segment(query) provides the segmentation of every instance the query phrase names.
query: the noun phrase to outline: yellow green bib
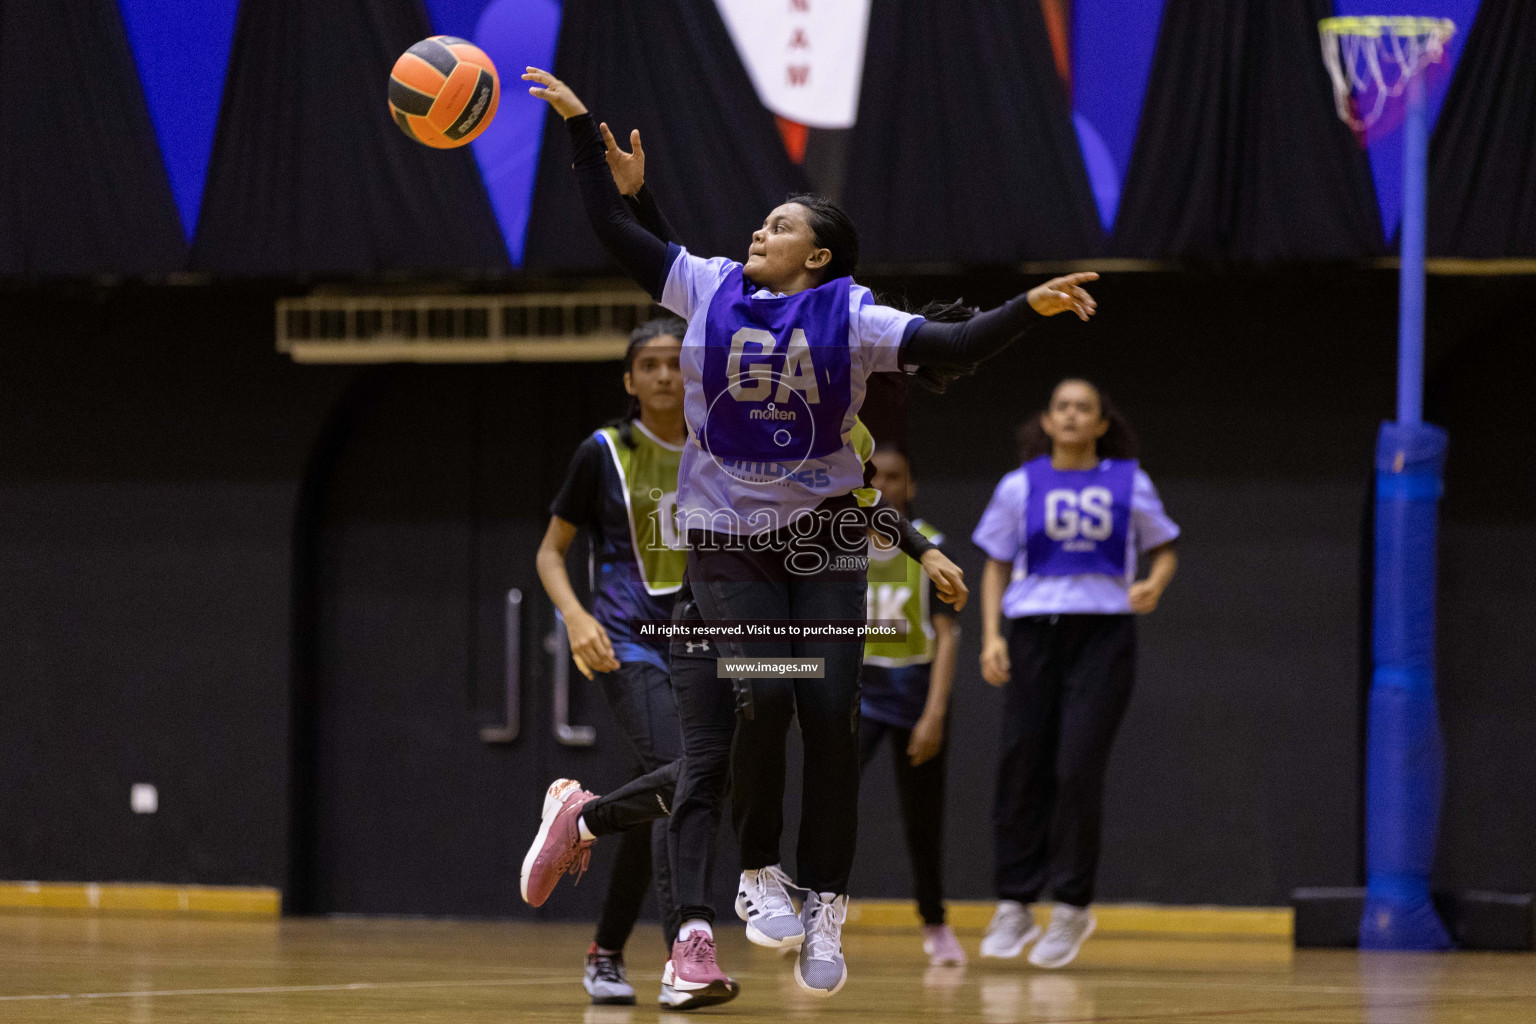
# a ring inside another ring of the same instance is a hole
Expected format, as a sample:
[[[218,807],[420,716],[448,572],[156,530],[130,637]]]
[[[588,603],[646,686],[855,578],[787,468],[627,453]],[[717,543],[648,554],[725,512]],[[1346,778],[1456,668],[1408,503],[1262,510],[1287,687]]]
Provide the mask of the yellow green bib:
[[[933,655],[933,636],[928,597],[928,580],[919,563],[895,548],[880,550],[870,544],[867,617],[871,620],[905,619],[907,623],[907,637],[903,641],[866,642],[864,662],[883,667],[896,667],[931,662]],[[912,523],[924,537],[938,545],[943,539],[939,531],[920,519]]]
[[[634,446],[623,445],[616,427],[606,427],[596,432],[606,443],[616,468],[626,505],[632,549],[648,593],[655,595],[675,592],[681,585],[686,563],[686,548],[676,528],[677,483],[681,453],[658,442],[636,422],[632,431]]]
[[[849,439],[862,465],[867,465],[874,452],[876,446],[875,439],[861,419],[855,417],[854,425],[849,435]],[[879,491],[873,488],[861,486],[852,491],[858,504],[863,507],[873,507],[879,499]]]

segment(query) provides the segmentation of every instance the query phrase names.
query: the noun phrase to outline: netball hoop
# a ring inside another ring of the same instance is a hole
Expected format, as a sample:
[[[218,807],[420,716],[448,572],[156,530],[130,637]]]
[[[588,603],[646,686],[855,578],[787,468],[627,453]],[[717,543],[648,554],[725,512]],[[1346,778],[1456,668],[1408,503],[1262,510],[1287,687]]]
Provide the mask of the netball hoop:
[[[1451,948],[1452,942],[1432,903],[1429,882],[1436,845],[1442,791],[1443,754],[1434,685],[1435,588],[1437,523],[1447,439],[1442,429],[1422,422],[1426,192],[1428,137],[1424,79],[1429,67],[1442,61],[1455,27],[1450,20],[1416,17],[1334,17],[1320,22],[1324,60],[1333,82],[1338,115],[1361,137],[1390,130],[1400,108],[1404,126],[1404,175],[1400,281],[1397,421],[1382,424],[1376,455],[1374,573],[1372,637],[1373,671],[1369,702],[1366,750],[1366,890],[1358,941],[1362,949],[1431,950]]]
[[[1444,59],[1445,46],[1455,33],[1455,24],[1447,19],[1403,16],[1395,17],[1332,17],[1319,22],[1324,62],[1332,79],[1337,113],[1355,132],[1364,134],[1377,128],[1388,111],[1390,102],[1401,98],[1415,81]]]

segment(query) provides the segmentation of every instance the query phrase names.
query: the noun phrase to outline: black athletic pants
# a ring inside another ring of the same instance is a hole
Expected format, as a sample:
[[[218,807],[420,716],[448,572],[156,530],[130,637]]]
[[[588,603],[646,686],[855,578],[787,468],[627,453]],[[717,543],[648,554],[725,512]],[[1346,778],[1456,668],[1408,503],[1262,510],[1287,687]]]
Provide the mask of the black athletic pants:
[[[824,658],[824,679],[741,678],[733,680],[737,694],[736,727],[731,760],[733,822],[739,843],[742,869],[754,870],[780,863],[787,734],[797,715],[804,745],[801,822],[796,857],[796,884],[817,892],[846,893],[856,844],[859,777],[859,680],[863,643],[815,639],[723,642],[721,656]],[[867,532],[835,528],[829,515],[815,533],[789,539],[790,528],[755,550],[738,550],[735,542],[690,530],[688,577],[704,621],[727,623],[744,619],[863,620],[866,614]],[[799,573],[793,554],[818,548],[828,559],[819,572]]]
[[[1132,692],[1135,656],[1134,622],[1131,615],[1058,615],[1014,619],[1008,641],[1012,680],[1005,686],[1001,752],[993,814],[997,897],[1031,904],[1047,892],[1061,903],[1084,907],[1092,901],[1099,853],[1104,781],[1112,744]]]
[[[624,832],[594,938],[601,948],[622,950],[637,920],[647,891],[654,885],[669,951],[680,922],[671,886],[665,823],[656,823],[649,827]],[[628,662],[615,671],[597,676],[606,698],[629,741],[635,757],[637,777],[680,758],[683,748],[669,673],[645,662]]]
[[[589,829],[598,836],[628,830],[670,814],[670,820],[657,824],[667,832],[673,889],[677,900],[679,922],[693,919],[714,920],[714,908],[709,904],[716,839],[724,798],[729,788],[731,746],[736,725],[734,689],[730,680],[717,678],[716,659],[721,654],[714,643],[675,640],[671,652],[671,675],[685,756],[635,780],[589,804],[583,813]],[[673,611],[673,621],[699,622],[697,606],[685,589]]]
[[[942,877],[943,812],[948,739],[937,755],[920,765],[913,766],[907,753],[912,729],[887,724],[864,717],[860,726],[860,765],[866,765],[875,755],[882,740],[889,737],[906,839],[914,880],[914,890],[920,914],[926,925],[945,924]]]

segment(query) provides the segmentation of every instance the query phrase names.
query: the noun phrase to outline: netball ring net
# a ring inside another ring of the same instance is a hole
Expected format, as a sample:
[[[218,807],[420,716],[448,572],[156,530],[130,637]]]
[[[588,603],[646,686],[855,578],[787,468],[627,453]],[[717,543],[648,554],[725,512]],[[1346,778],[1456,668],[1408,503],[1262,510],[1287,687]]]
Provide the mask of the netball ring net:
[[[1377,128],[1391,101],[1400,98],[1430,66],[1443,62],[1446,43],[1454,36],[1455,24],[1449,19],[1409,16],[1330,17],[1319,22],[1324,62],[1332,80],[1338,116],[1361,136]]]

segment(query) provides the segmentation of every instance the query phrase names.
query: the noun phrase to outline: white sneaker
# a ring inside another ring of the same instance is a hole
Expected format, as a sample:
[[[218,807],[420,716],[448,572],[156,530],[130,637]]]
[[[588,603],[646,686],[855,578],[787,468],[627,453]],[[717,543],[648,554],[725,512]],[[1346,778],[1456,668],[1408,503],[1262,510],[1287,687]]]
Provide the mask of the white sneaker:
[[[752,872],[742,871],[735,907],[738,917],[745,922],[747,938],[755,944],[769,948],[798,948],[806,936],[799,911],[788,889],[794,885],[779,866],[775,865]]]
[[[1042,931],[1035,922],[1031,908],[1024,904],[1013,900],[1000,900],[980,946],[980,955],[985,958],[1011,959],[1019,956],[1028,944],[1040,938]]]
[[[622,953],[609,954],[597,952],[597,945],[593,943],[586,957],[583,985],[590,997],[593,1005],[634,1005],[636,1000],[633,988],[628,981]]]
[[[794,972],[796,981],[800,988],[813,996],[826,998],[836,994],[845,985],[848,975],[840,942],[841,928],[846,919],[849,903],[848,896],[829,893],[811,893],[805,902],[802,914],[805,930],[804,941],[800,949]]]
[[[1031,964],[1038,967],[1052,969],[1063,967],[1075,960],[1082,945],[1096,927],[1096,920],[1087,907],[1080,908],[1065,904],[1057,904],[1053,909],[1050,924],[1045,934],[1032,951],[1028,959]]]

